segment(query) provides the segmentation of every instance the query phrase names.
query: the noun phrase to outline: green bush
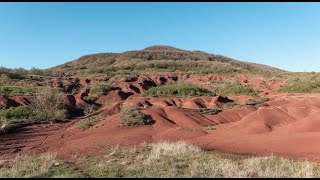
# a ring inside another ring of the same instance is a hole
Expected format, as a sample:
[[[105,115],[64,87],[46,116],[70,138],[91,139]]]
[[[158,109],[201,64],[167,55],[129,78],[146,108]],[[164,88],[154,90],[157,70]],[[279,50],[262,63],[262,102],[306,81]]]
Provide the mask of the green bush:
[[[94,105],[90,105],[85,107],[83,113],[85,114],[83,115],[88,115],[95,112],[96,111],[101,107],[98,105],[92,104]]]
[[[112,86],[108,84],[95,84],[93,85],[92,85],[90,89],[90,93],[98,97],[100,97],[107,94],[110,90],[111,91]]]
[[[256,100],[252,99],[248,99],[245,103],[247,105],[255,105],[260,103]]]
[[[120,113],[120,125],[123,126],[138,126],[149,125],[153,123],[151,117],[142,113],[138,110],[137,106],[125,105],[124,105],[121,110]]]
[[[215,91],[221,95],[256,95],[259,93],[250,85],[242,85],[238,83],[226,82],[219,84],[214,88]]]
[[[8,76],[5,74],[1,74],[0,72],[0,86],[4,86],[8,84],[9,84],[10,80]]]
[[[0,119],[2,119],[8,121],[8,122],[16,120],[26,121],[30,119],[29,118],[33,116],[34,114],[31,107],[27,106],[19,106],[17,107],[11,107],[8,109],[6,109],[0,110]]]
[[[320,93],[320,81],[306,81],[296,80],[291,83],[283,85],[278,88],[278,92],[289,93]]]
[[[287,93],[320,93],[320,73],[308,72],[299,72],[295,73],[290,73],[286,74],[285,73],[286,83],[282,85],[278,88],[278,92]]]
[[[245,104],[248,105],[255,105],[259,104],[264,103],[270,100],[269,98],[261,98],[257,100],[252,99],[248,99]]]
[[[231,109],[232,109],[239,106],[237,103],[233,102],[229,102],[225,104],[224,103],[223,108],[224,110]]]
[[[36,97],[33,106],[33,110],[35,113],[34,119],[37,121],[48,123],[48,122],[52,122],[64,120],[68,117],[67,110],[63,103],[63,94],[59,91],[57,89],[53,89],[48,87],[43,89],[42,90]]]
[[[202,114],[214,115],[217,114],[222,111],[220,108],[209,109],[207,108],[203,108],[199,109],[195,109],[194,111]]]
[[[84,129],[90,128],[90,127],[99,122],[105,119],[105,117],[101,116],[92,116],[94,117],[89,117],[81,120],[77,122],[77,128]]]
[[[94,103],[98,98],[94,96],[86,96],[82,98],[84,99],[83,100],[90,104]]]
[[[175,83],[173,84],[168,84],[161,86],[157,87],[153,87],[147,90],[144,95],[147,96],[152,96],[156,97],[163,96],[207,96],[214,95],[210,91],[191,83]]]

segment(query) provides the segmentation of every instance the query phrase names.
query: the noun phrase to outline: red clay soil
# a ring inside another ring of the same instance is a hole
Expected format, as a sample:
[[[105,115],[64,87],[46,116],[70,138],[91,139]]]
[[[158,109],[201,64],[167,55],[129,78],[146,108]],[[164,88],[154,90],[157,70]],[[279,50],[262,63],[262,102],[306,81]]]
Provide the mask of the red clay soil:
[[[278,96],[275,99],[260,107],[248,106],[224,111],[215,115],[206,115],[195,112],[191,109],[183,108],[177,106],[173,103],[166,106],[151,103],[152,107],[147,108],[140,110],[145,114],[150,115],[155,122],[153,125],[137,127],[120,127],[119,123],[120,116],[117,111],[107,113],[109,117],[88,129],[82,130],[76,128],[75,121],[64,124],[42,125],[36,125],[24,127],[11,134],[1,135],[0,150],[2,158],[8,157],[19,152],[33,154],[50,151],[58,152],[62,156],[72,158],[86,154],[87,155],[99,154],[103,152],[105,148],[117,145],[130,146],[137,145],[144,142],[154,142],[166,140],[172,141],[183,140],[196,144],[206,149],[214,149],[262,155],[270,153],[293,157],[308,158],[314,160],[319,160],[320,156],[320,145],[317,140],[320,136],[320,123],[318,122],[320,113],[320,95]],[[162,98],[162,101],[172,101],[172,98]],[[179,102],[188,102],[186,99],[180,98]],[[196,100],[200,98],[193,98]]]
[[[18,152],[32,154],[53,151],[64,157],[71,158],[84,155],[97,155],[104,152],[105,148],[118,145],[127,146],[133,146],[145,142],[156,142],[166,140],[173,141],[184,140],[198,145],[209,150],[224,150],[236,152],[263,155],[271,153],[286,156],[304,158],[320,161],[320,118],[320,95],[314,94],[282,94],[274,92],[274,88],[278,87],[283,82],[272,80],[266,82],[257,78],[240,75],[231,76],[213,75],[203,76],[180,74],[168,74],[160,75],[141,75],[137,77],[132,77],[117,79],[113,86],[117,88],[101,98],[97,102],[103,106],[94,113],[87,116],[100,115],[107,117],[93,126],[85,130],[79,129],[75,123],[81,119],[75,119],[68,123],[45,125],[34,125],[21,128],[12,133],[0,135],[0,157],[5,158],[10,157]],[[198,82],[217,81],[229,79],[236,79],[245,84],[251,84],[264,90],[264,94],[273,100],[261,105],[252,106],[243,104],[249,99],[255,99],[255,96],[235,96],[223,97],[219,96],[205,97],[178,97],[146,98],[139,96],[142,92],[151,87],[174,81],[183,78]],[[133,104],[139,106],[141,112],[152,117],[154,124],[136,127],[120,127],[120,116],[119,112],[123,104]],[[234,102],[244,105],[238,108],[226,110],[214,115],[198,113],[194,110],[202,108],[221,108],[225,103]],[[64,98],[65,103],[77,106],[84,106],[88,105],[82,98],[86,91],[82,91]],[[0,97],[0,105],[7,106],[11,103],[15,106],[29,102],[21,97],[8,98]],[[104,81],[105,79],[97,78],[91,81]],[[80,79],[81,84],[84,81]]]
[[[15,107],[25,105],[30,105],[30,104],[32,101],[33,97],[31,96],[0,96],[0,109],[3,109],[11,107]]]

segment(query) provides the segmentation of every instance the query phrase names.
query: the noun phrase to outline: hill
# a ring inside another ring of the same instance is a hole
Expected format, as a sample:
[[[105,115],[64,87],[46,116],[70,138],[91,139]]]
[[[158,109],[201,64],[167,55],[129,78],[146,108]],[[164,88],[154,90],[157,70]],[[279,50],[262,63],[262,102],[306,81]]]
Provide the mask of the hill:
[[[225,56],[212,54],[201,51],[192,51],[184,50],[168,46],[153,46],[140,50],[134,50],[121,53],[102,53],[83,56],[77,59],[55,67],[46,70],[49,72],[56,73],[60,73],[72,75],[94,75],[98,74],[111,75],[116,75],[135,74],[153,72],[185,72],[199,74],[235,74],[239,73],[258,74],[269,76],[284,72],[283,70],[264,65],[239,61]]]

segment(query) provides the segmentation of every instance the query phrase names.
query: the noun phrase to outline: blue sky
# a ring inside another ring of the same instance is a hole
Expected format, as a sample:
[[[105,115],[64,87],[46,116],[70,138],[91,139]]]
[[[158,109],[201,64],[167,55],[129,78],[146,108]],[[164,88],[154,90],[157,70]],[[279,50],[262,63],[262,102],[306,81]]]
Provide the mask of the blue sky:
[[[0,3],[0,66],[13,68],[22,67],[28,69],[32,67],[47,68],[75,59],[83,55],[104,52],[122,52],[128,50],[140,49],[153,45],[167,45],[188,50],[201,50],[211,53],[224,55],[240,60],[248,61],[265,64],[292,71],[320,71],[320,3]]]

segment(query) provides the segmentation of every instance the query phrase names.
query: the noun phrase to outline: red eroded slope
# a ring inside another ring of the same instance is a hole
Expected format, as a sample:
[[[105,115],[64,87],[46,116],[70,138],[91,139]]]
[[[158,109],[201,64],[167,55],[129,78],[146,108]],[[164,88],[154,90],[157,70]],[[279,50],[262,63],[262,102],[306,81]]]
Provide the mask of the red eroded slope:
[[[320,138],[320,94],[284,94],[272,92],[283,82],[279,80],[265,81],[258,78],[244,75],[232,75],[228,76],[218,75],[208,75],[204,76],[194,75],[188,75],[181,73],[166,73],[162,75],[142,75],[115,80],[112,90],[95,102],[101,106],[96,112],[65,124],[37,125],[23,127],[12,133],[1,135],[0,152],[3,157],[12,155],[18,152],[27,153],[37,153],[49,151],[56,151],[61,155],[72,158],[78,155],[89,154],[98,154],[108,147],[117,145],[130,146],[137,145],[144,142],[156,142],[166,140],[175,141],[182,140],[197,144],[205,149],[218,149],[238,152],[260,154],[273,153],[288,156],[320,159],[320,144],[317,139]],[[208,81],[237,80],[243,84],[251,84],[263,90],[266,96],[273,100],[261,105],[244,105],[247,100],[260,98],[255,96],[232,96],[224,97],[220,96],[204,97],[141,97],[142,93],[151,87],[161,85],[171,81],[177,81],[181,78],[198,83],[204,83]],[[120,127],[120,111],[123,104],[137,105],[141,112],[152,117],[155,124],[138,127]],[[65,104],[81,107],[91,105],[82,98],[90,94],[86,89],[82,89],[74,94],[67,95],[64,99]],[[32,97],[21,96],[5,97],[1,96],[0,101],[0,106],[7,108],[11,106],[26,105],[31,101]],[[79,129],[75,123],[80,120],[95,115],[105,116],[104,120],[85,130]],[[235,102],[243,106],[234,109],[224,110],[216,115],[201,113],[196,110],[222,108],[227,102]],[[106,79],[95,78],[91,81],[105,81]],[[68,87],[73,85],[68,83]],[[81,84],[84,81],[80,79]]]

